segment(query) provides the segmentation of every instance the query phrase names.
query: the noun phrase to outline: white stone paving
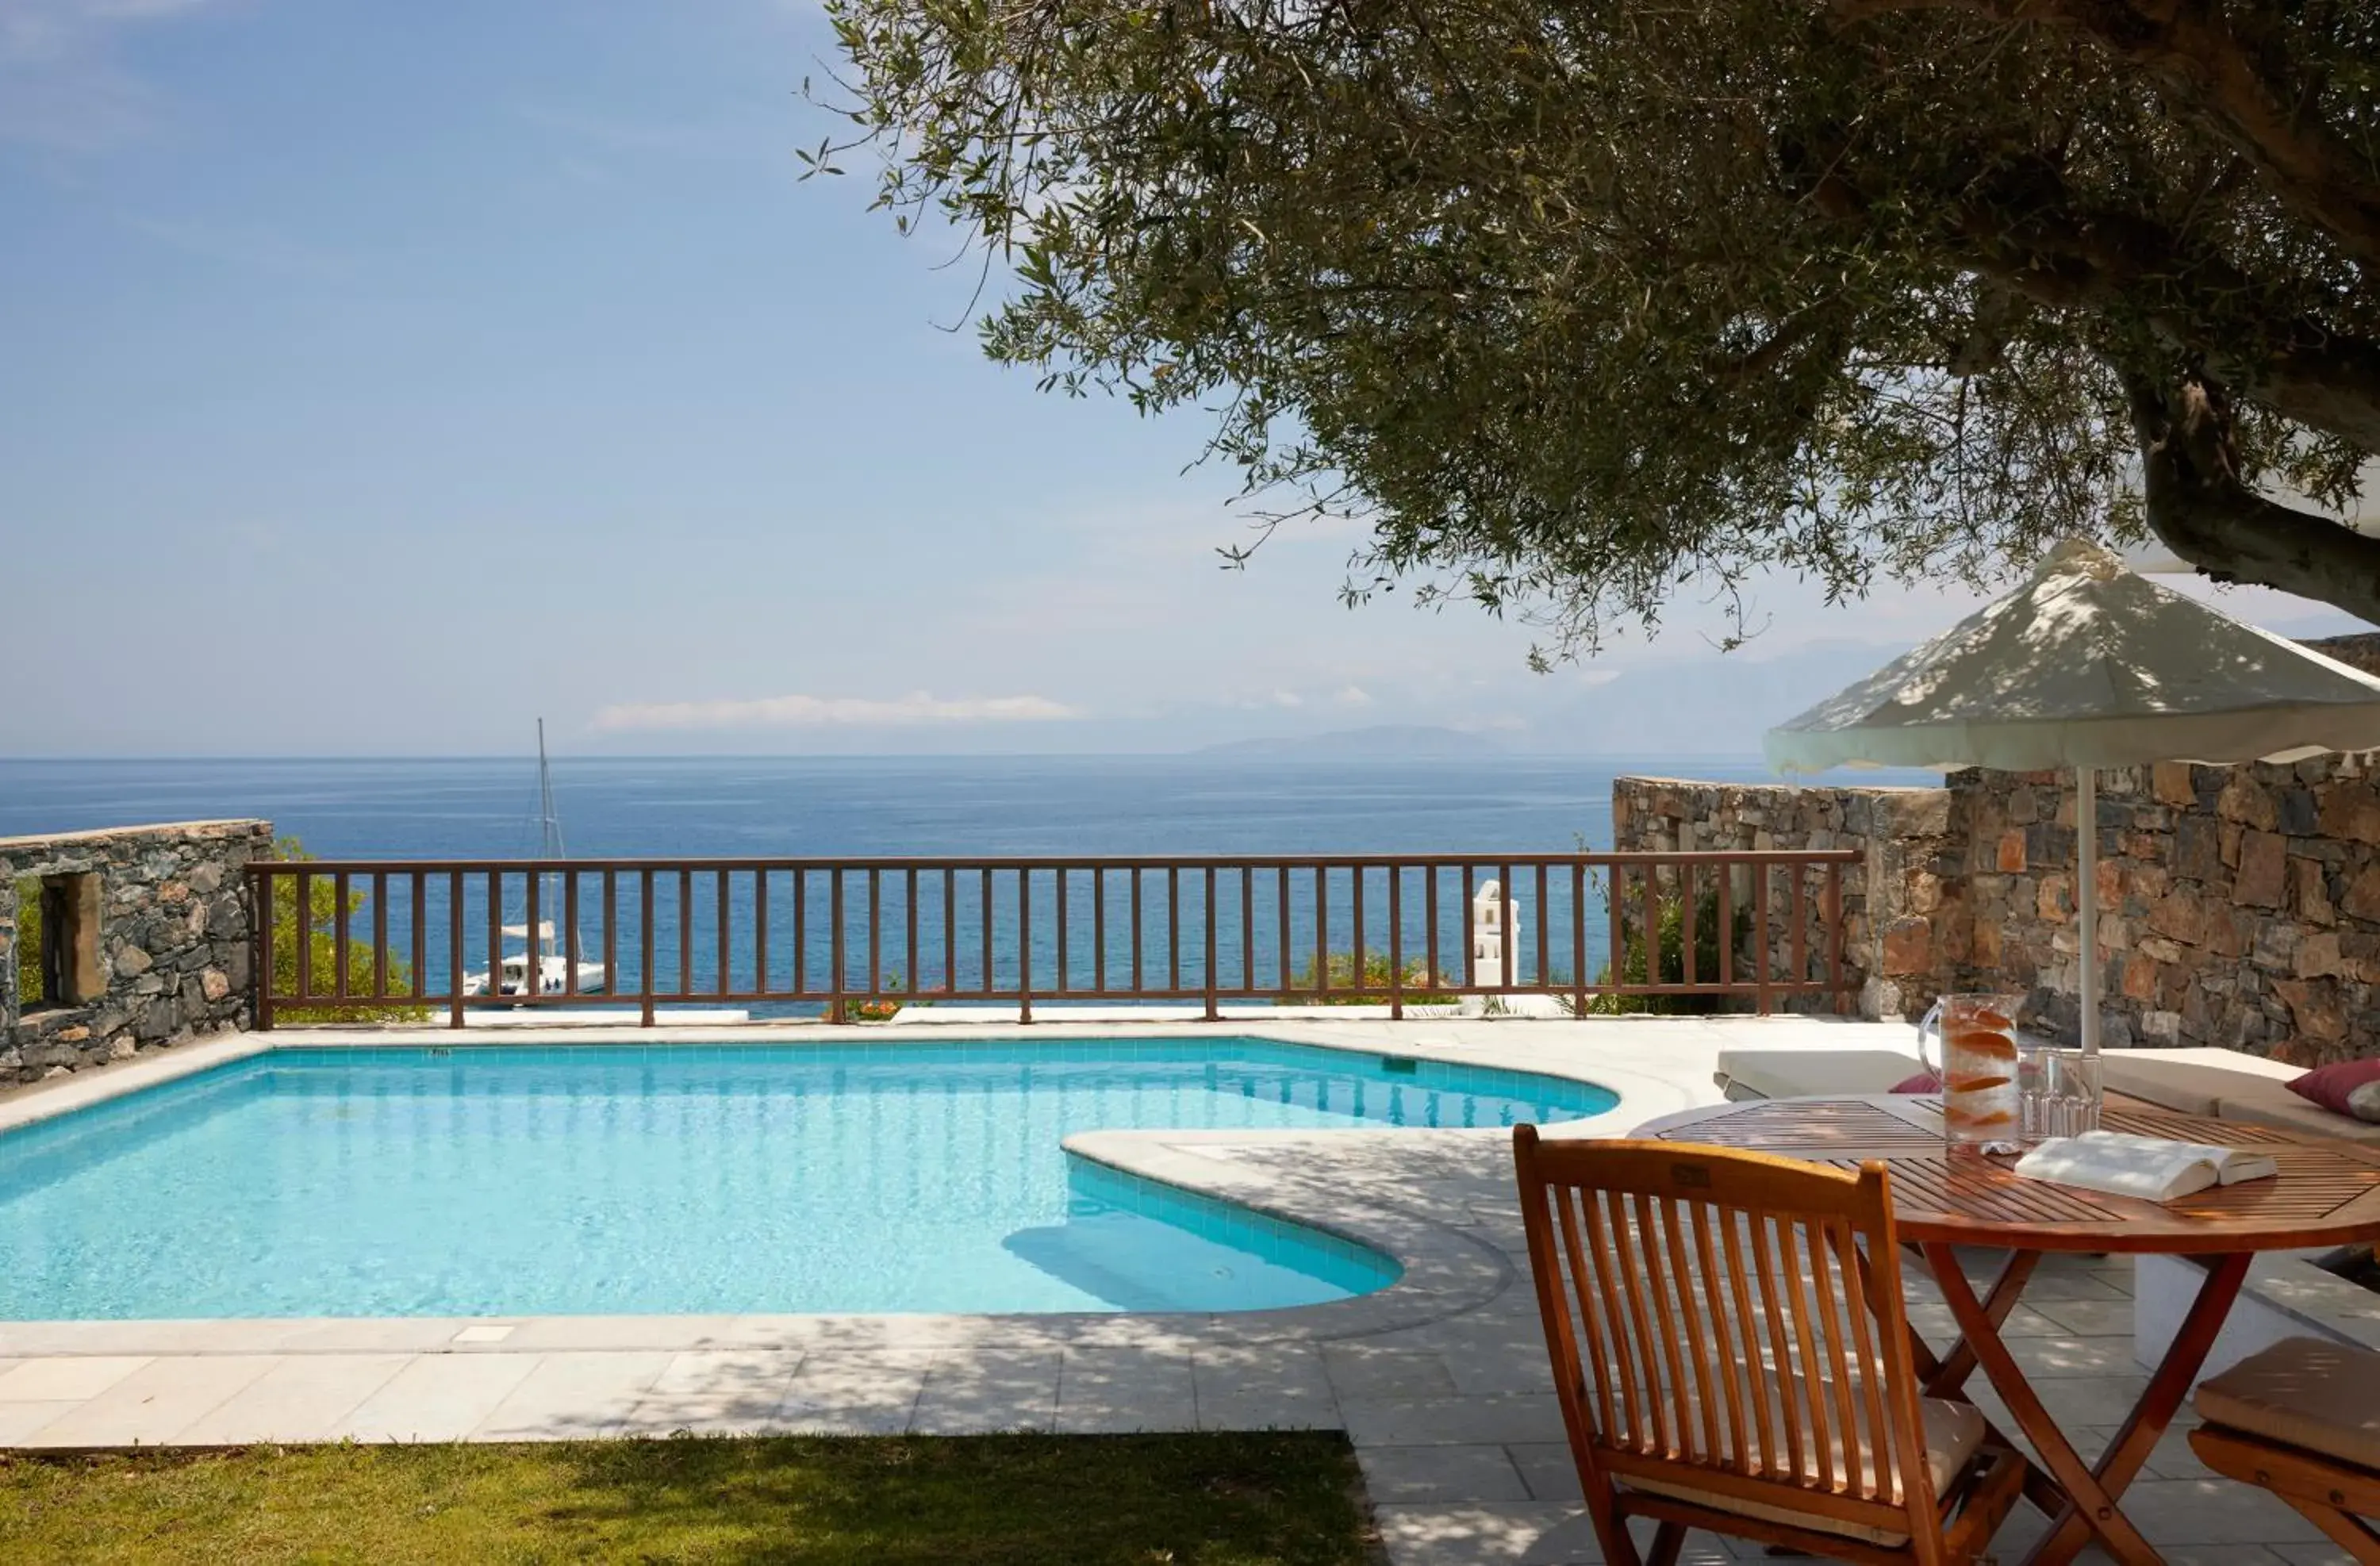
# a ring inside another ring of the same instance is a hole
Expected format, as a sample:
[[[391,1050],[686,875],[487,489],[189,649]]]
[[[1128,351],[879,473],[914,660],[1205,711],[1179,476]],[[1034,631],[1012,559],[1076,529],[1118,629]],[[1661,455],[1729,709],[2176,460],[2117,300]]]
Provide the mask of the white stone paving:
[[[329,1440],[513,1440],[697,1432],[1099,1432],[1304,1427],[1345,1430],[1357,1451],[1389,1559],[1398,1566],[1508,1561],[1545,1566],[1597,1560],[1548,1380],[1501,1132],[1384,1132],[1318,1134],[1093,1133],[1072,1144],[1082,1155],[1332,1229],[1397,1255],[1406,1275],[1378,1295],[1303,1309],[1224,1315],[981,1317],[683,1316],[468,1320],[0,1323],[0,1444],[39,1448]],[[1620,1090],[1621,1106],[1576,1134],[1615,1135],[1648,1118],[1715,1099],[1708,1074],[1720,1047],[1905,1048],[1909,1032],[1819,1019],[1730,1019],[1589,1022],[1229,1022],[1233,1030],[1377,1052],[1405,1052],[1588,1076]],[[2078,1257],[2046,1263],[2008,1326],[2011,1347],[2087,1456],[2112,1434],[2147,1375],[2133,1359],[2129,1265]],[[2170,1560],[2221,1566],[2311,1566],[2345,1558],[2279,1501],[2210,1475],[2189,1454],[2183,1418],[2125,1499],[2127,1511]],[[253,1051],[268,1039],[213,1041],[0,1100],[1,1127]],[[1200,1027],[1043,1024],[1017,1036],[1040,1040],[1079,1031],[1198,1037]],[[1911,1281],[1912,1319],[1932,1336],[1948,1337],[1948,1312],[1923,1276]],[[1697,1563],[1759,1559],[1756,1550],[1696,1535],[1685,1558]],[[1998,1546],[2010,1557],[2042,1524],[2021,1506]],[[272,1035],[274,1046],[335,1047],[356,1032]],[[739,1028],[737,1039],[820,1038],[822,1028]],[[504,1044],[588,1036],[505,1029]],[[1970,1389],[2005,1427],[2006,1419],[1979,1377]],[[678,1038],[669,1029],[603,1039]]]

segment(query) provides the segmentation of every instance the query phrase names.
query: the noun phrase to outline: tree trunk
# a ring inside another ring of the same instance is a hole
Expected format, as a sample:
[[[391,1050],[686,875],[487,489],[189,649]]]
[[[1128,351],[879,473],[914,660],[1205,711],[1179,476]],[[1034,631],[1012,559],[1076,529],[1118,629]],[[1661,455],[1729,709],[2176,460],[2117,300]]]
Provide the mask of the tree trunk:
[[[2276,504],[2240,480],[2230,401],[2222,384],[2201,373],[2187,375],[2170,384],[2127,369],[2123,372],[2142,453],[2147,520],[2153,533],[2180,558],[2215,581],[2256,584],[2325,602],[2380,625],[2380,539],[2364,535],[2329,517]]]

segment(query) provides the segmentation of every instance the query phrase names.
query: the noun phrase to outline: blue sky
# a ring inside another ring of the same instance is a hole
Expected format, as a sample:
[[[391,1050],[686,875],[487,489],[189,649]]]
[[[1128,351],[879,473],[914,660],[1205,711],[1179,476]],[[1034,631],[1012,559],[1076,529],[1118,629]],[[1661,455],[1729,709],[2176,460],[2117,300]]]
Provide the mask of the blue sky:
[[[1203,431],[1194,420],[1142,421],[1122,405],[1054,399],[982,359],[964,322],[974,273],[868,212],[865,176],[800,185],[792,152],[829,128],[798,93],[827,45],[815,7],[758,0],[393,6],[348,0],[0,0],[0,575],[18,658],[0,721],[0,754],[446,754],[520,750],[538,714],[576,751],[1148,750],[1304,729],[1411,722],[1474,727],[1524,749],[1746,752],[1776,720],[1973,606],[1928,590],[1830,613],[1793,583],[1763,588],[1769,635],[1726,661],[1709,649],[1717,617],[1688,603],[1661,640],[1545,677],[1524,668],[1530,632],[1462,610],[1418,614],[1398,600],[1350,613],[1333,598],[1354,535],[1326,527],[1281,535],[1243,575],[1217,570],[1214,548],[1244,538],[1223,473],[1184,471]],[[2234,611],[2308,625],[2306,606],[2243,594]]]

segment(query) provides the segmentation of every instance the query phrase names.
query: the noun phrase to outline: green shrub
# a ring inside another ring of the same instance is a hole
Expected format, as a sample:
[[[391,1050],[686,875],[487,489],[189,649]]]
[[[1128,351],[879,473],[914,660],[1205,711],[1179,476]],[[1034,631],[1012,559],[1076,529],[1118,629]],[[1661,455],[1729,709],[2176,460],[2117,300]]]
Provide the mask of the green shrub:
[[[1394,971],[1387,953],[1366,952],[1362,971],[1362,993],[1356,993],[1356,973],[1354,953],[1330,953],[1328,957],[1329,993],[1318,995],[1317,965],[1308,961],[1296,976],[1293,991],[1275,997],[1275,1003],[1282,1005],[1376,1005],[1387,1002]],[[1453,1003],[1459,996],[1433,988],[1436,982],[1424,963],[1410,963],[1402,979],[1402,1002],[1408,1004]]]
[[[322,875],[310,881],[305,922],[310,970],[318,990],[328,983],[336,963],[336,933],[344,918],[350,930],[370,905],[370,892],[351,887],[344,911],[340,906],[335,881]],[[294,879],[275,881],[271,943],[273,994],[294,994],[298,987],[298,920]],[[428,1022],[433,1014],[431,1008],[416,1003],[391,1003],[360,1008],[332,1008],[275,1005],[273,1021],[281,1026],[320,1023],[373,1023]],[[359,994],[375,989],[376,958],[370,938],[349,939],[349,990]],[[390,954],[385,987],[392,994],[410,989],[410,965]],[[293,835],[275,840],[275,858],[285,861],[305,861],[313,857]]]
[[[929,1000],[909,998],[906,992],[908,988],[902,973],[896,969],[886,976],[882,985],[883,998],[872,1000],[850,1000],[845,1004],[845,1020],[858,1022],[888,1022],[906,1006],[928,1007],[934,1003]]]
[[[1641,920],[1623,935],[1618,982],[1632,985],[1650,983],[1681,984],[1685,982],[1684,898],[1671,892],[1658,897],[1658,977],[1647,978],[1646,947]],[[1707,1014],[1730,1009],[1736,998],[1721,995],[1602,995],[1588,998],[1586,1014]],[[1695,977],[1698,982],[1716,982],[1721,972],[1722,945],[1718,895],[1715,889],[1695,897]],[[1740,905],[1732,910],[1730,945],[1741,954],[1752,930],[1752,911]],[[1613,968],[1608,965],[1597,980],[1598,985],[1613,984]]]
[[[17,930],[15,949],[18,1001],[20,1009],[36,1005],[46,1000],[46,987],[43,970],[42,886],[38,878],[27,878],[17,884]]]

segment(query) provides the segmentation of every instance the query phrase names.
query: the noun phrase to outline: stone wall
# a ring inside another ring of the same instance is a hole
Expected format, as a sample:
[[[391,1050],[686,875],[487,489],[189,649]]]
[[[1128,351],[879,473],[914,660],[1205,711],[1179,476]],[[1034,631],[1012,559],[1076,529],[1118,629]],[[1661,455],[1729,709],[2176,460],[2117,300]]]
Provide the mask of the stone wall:
[[[1964,838],[1953,832],[1947,791],[1923,788],[1803,788],[1782,784],[1721,784],[1676,779],[1621,777],[1613,785],[1614,844],[1620,850],[1687,851],[1858,848],[1864,857],[1843,869],[1844,957],[1858,988],[1860,1012],[1871,1017],[1922,1012],[1939,988],[1935,951],[1940,942],[1964,940],[1955,880],[1963,864]],[[1770,953],[1775,972],[1787,972],[1791,930],[1781,885],[1772,892]],[[1805,950],[1826,951],[1815,875],[1812,875]],[[1792,1009],[1832,1010],[1831,1002],[1789,1001]],[[1734,892],[1738,908],[1749,905],[1744,884]]]
[[[248,862],[271,854],[272,827],[264,821],[238,820],[154,826],[30,838],[0,838],[0,1084],[33,1080],[116,1061],[242,1023],[249,1014],[251,953],[242,872]],[[18,966],[18,887],[29,879],[94,876],[81,884],[97,929],[76,977],[84,1000],[20,1010]]]
[[[2100,941],[2104,950],[2102,1027],[2108,1044],[2218,1045],[2307,1064],[2380,1053],[2380,779],[2365,758],[2328,756],[2293,764],[2217,768],[2175,764],[2101,772],[2098,799]],[[2074,928],[2073,791],[2058,774],[1960,773],[1951,782],[1972,827],[1970,885],[1974,937],[1957,974],[1961,986],[2025,988],[2043,1026],[2069,1038],[2078,1029],[2079,948]]]
[[[2179,763],[2099,773],[2098,812],[2103,1036],[2108,1045],[2220,1045],[2305,1063],[2380,1054],[2380,775],[2370,758],[2330,756],[2286,766],[2197,767]],[[1861,981],[1863,1015],[1914,1017],[1944,989],[2022,990],[2026,1026],[2071,1041],[2079,1033],[2080,953],[2076,921],[2074,788],[2068,773],[1952,772],[1942,789],[1803,788],[1623,777],[1614,783],[1615,844],[1624,849],[1856,847],[1864,857],[1845,877],[1846,953]]]

